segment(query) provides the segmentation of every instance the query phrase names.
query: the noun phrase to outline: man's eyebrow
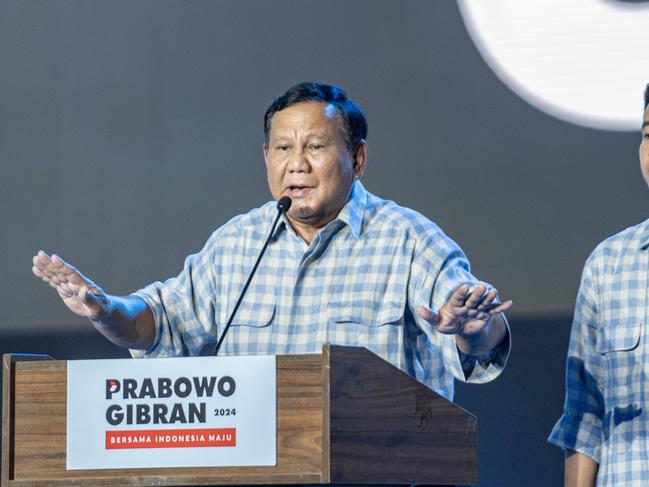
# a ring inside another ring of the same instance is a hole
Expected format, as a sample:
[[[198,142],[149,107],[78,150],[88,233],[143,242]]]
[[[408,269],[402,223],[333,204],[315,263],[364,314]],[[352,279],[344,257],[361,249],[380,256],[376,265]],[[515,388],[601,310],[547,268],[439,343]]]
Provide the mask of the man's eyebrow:
[[[307,139],[315,139],[329,141],[331,138],[329,134],[325,132],[318,132],[315,131],[311,132],[307,132],[305,135]],[[283,143],[292,141],[292,137],[288,135],[279,134],[281,135],[271,135],[269,138],[269,143],[273,143],[275,144],[279,143]]]
[[[281,135],[277,136],[273,135],[269,138],[269,141],[276,142],[281,142],[288,141],[290,138],[287,136]]]
[[[330,135],[325,132],[309,132],[308,134],[307,132],[307,137],[312,138],[328,139]]]
[[[642,130],[647,126],[649,126],[649,120],[644,120],[642,124],[641,129]]]

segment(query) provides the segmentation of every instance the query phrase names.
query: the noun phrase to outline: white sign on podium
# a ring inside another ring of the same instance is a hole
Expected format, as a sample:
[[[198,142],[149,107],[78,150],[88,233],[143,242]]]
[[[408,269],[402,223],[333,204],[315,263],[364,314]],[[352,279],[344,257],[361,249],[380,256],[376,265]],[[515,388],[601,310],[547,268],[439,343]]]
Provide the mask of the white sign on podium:
[[[235,357],[214,357],[96,360],[68,361],[67,374],[67,469],[149,468],[207,466],[272,466],[276,464],[276,356],[239,356]]]

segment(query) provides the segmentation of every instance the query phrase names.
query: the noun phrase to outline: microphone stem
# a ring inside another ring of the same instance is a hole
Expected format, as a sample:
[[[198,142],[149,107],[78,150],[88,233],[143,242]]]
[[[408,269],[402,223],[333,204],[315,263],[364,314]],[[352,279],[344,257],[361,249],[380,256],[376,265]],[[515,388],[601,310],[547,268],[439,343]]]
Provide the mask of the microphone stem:
[[[218,355],[220,349],[230,327],[234,317],[252,280],[257,268],[273,234],[279,219],[286,209],[280,208],[274,220],[269,234],[258,257],[238,299],[215,348],[214,356]]]

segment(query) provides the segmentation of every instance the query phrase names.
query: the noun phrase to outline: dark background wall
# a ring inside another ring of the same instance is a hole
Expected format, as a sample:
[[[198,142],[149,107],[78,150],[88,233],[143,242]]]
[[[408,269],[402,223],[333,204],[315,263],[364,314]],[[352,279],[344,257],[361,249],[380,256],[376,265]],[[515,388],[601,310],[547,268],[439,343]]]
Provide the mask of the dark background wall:
[[[544,441],[561,410],[564,360],[572,310],[582,265],[592,247],[606,236],[646,218],[647,191],[637,166],[638,133],[596,131],[568,124],[536,110],[506,88],[483,61],[467,33],[455,2],[366,0],[321,2],[244,0],[218,1],[4,1],[0,2],[0,234],[3,278],[0,282],[0,352],[43,352],[62,359],[120,357],[127,355],[90,331],[87,323],[69,314],[52,291],[30,275],[31,256],[40,248],[61,254],[112,293],[122,294],[179,272],[184,257],[200,248],[211,231],[231,217],[269,200],[261,151],[263,112],[272,99],[297,81],[312,80],[342,85],[364,109],[369,120],[370,158],[364,184],[375,193],[421,211],[436,222],[465,249],[478,276],[493,283],[516,306],[509,315],[514,336],[511,362],[502,377],[487,386],[458,386],[457,401],[480,417],[482,486],[557,485],[562,478],[562,453]],[[639,119],[642,87],[638,87]]]

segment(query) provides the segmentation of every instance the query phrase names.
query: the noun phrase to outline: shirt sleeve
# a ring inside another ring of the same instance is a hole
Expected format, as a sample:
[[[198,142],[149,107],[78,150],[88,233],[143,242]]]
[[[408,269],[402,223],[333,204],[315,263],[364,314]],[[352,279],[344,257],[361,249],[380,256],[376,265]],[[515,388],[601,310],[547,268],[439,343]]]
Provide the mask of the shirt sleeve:
[[[183,269],[179,275],[164,282],[155,282],[132,294],[143,299],[153,312],[156,328],[156,337],[151,347],[147,350],[131,350],[131,355],[135,358],[152,357],[197,356],[206,344],[214,342],[217,331],[215,320],[215,266],[209,264],[216,259],[213,243],[214,234],[199,253],[187,257]]]
[[[431,345],[440,349],[444,368],[458,380],[474,383],[483,383],[495,379],[503,370],[510,352],[511,340],[509,326],[504,340],[490,354],[480,357],[473,357],[463,354],[457,347],[455,335],[445,335],[434,330],[429,323],[422,319],[416,312],[416,306],[422,304],[436,311],[442,307],[458,287],[464,284],[474,285],[485,284],[472,275],[469,262],[460,247],[437,228],[435,232],[430,232],[419,245],[420,249],[415,251],[411,284],[411,311],[419,328],[426,334]]]
[[[569,346],[566,370],[566,393],[563,413],[552,431],[548,441],[563,448],[578,451],[599,462],[604,411],[604,400],[602,392],[603,370],[602,356],[596,352],[596,332],[598,324],[597,295],[596,284],[590,259],[585,266],[576,305]]]

